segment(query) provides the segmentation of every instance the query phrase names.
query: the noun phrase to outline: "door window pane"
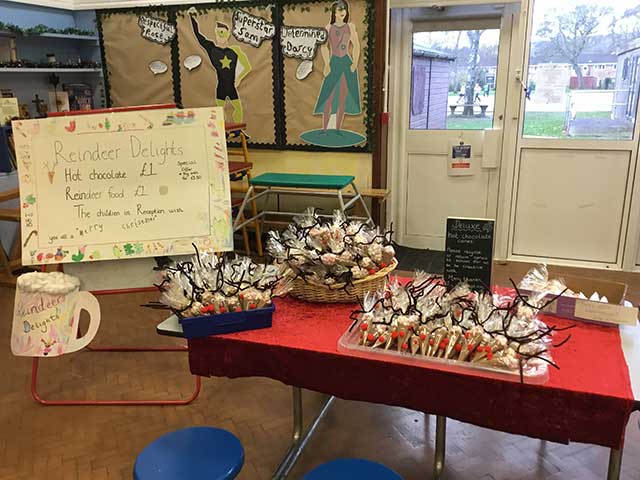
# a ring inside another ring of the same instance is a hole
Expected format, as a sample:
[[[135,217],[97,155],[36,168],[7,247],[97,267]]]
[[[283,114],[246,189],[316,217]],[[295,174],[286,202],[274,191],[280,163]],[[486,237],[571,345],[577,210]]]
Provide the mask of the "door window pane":
[[[422,129],[437,130],[480,130],[492,127],[498,59],[499,30],[495,29],[429,32],[413,33],[412,77],[410,115],[410,128],[416,130]]]
[[[535,0],[524,124],[524,135],[528,137],[587,139],[632,139],[640,89],[640,6],[637,0],[616,0],[612,2],[597,0]]]

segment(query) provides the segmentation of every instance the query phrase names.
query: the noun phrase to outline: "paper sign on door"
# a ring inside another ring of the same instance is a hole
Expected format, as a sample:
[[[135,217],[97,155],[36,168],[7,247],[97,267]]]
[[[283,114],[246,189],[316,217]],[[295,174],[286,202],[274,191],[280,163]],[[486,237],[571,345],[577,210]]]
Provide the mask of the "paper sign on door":
[[[460,143],[452,143],[450,150],[450,154],[448,160],[448,176],[468,176],[474,174],[473,161],[471,154],[472,150],[471,145]]]

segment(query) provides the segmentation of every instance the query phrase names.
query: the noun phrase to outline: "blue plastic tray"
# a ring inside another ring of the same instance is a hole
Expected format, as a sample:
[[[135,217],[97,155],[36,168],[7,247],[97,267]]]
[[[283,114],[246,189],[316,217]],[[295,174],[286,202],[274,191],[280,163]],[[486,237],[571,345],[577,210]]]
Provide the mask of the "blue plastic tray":
[[[218,314],[178,319],[182,326],[185,338],[196,338],[256,329],[268,328],[272,326],[272,318],[275,307],[273,304],[264,308],[239,312]]]

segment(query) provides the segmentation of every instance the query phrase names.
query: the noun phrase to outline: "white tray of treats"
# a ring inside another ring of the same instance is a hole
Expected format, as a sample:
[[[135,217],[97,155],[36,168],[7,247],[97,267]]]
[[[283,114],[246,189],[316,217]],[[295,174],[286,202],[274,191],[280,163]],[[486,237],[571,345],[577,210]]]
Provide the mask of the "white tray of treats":
[[[487,293],[473,292],[463,285],[448,289],[436,279],[419,274],[406,286],[392,280],[381,292],[370,292],[364,299],[360,310],[354,312],[355,322],[339,339],[338,348],[340,352],[368,358],[387,358],[409,365],[426,365],[462,372],[481,374],[488,377],[532,384],[543,384],[549,379],[549,366],[557,367],[550,356],[551,338],[558,330],[546,326],[538,317],[541,298],[524,298],[519,296],[500,298]]]
[[[523,368],[523,377],[521,378],[518,365],[514,370],[509,370],[492,366],[487,362],[462,361],[452,358],[447,358],[436,356],[426,356],[419,351],[415,354],[410,351],[398,351],[394,345],[393,349],[375,348],[369,346],[363,346],[359,321],[355,328],[344,333],[339,340],[338,349],[341,353],[352,354],[362,357],[371,358],[382,358],[386,357],[408,365],[428,365],[444,367],[449,370],[460,372],[473,372],[480,373],[488,377],[532,384],[545,384],[549,377],[547,363],[541,363],[534,367]]]

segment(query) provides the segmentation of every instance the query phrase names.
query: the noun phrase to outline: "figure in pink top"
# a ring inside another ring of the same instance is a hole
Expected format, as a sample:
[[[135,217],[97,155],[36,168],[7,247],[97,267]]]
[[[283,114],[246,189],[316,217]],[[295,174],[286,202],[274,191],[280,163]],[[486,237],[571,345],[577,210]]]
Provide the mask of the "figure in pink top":
[[[328,40],[321,48],[321,52],[324,63],[324,79],[313,114],[323,114],[323,133],[327,132],[330,116],[336,113],[336,134],[341,129],[345,114],[352,115],[357,115],[361,113],[360,91],[357,68],[360,54],[360,45],[358,33],[354,24],[349,22],[349,5],[346,0],[338,0],[331,5],[331,22],[325,27],[328,33]]]

